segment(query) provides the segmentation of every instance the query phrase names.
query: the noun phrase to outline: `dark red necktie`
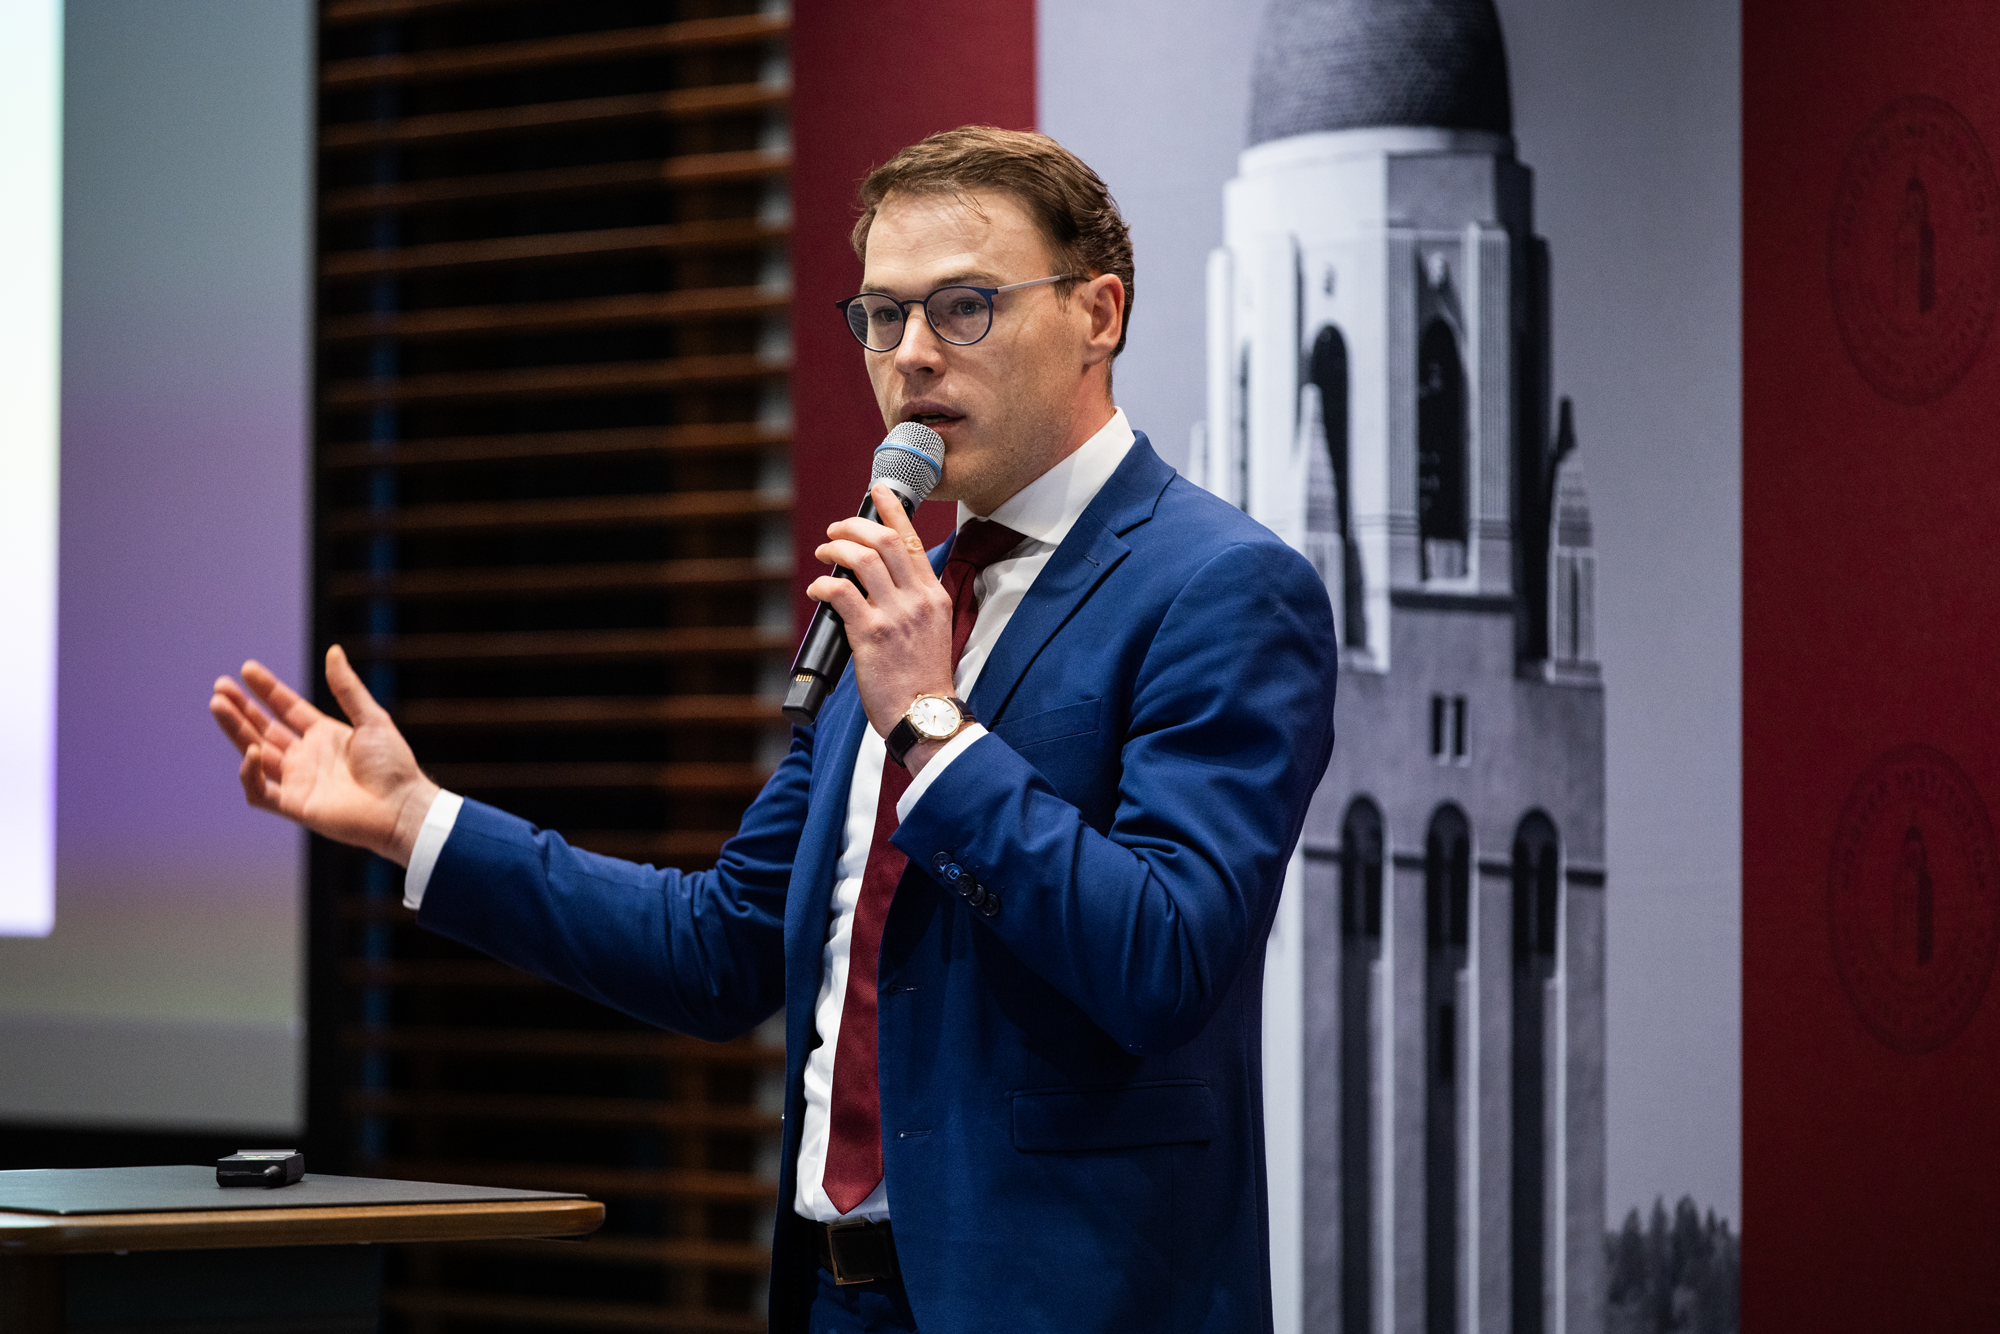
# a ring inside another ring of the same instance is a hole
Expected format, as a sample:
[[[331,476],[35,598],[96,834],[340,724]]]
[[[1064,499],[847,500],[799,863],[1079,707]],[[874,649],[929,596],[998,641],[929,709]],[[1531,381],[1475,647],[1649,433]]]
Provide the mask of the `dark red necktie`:
[[[898,826],[896,806],[912,780],[906,768],[885,759],[872,840],[851,929],[848,971],[831,1089],[829,1142],[822,1182],[828,1198],[842,1214],[852,1211],[870,1195],[883,1175],[879,1104],[877,995],[880,942],[888,911],[908,858],[889,841]],[[940,578],[954,605],[951,661],[954,672],[977,618],[976,574],[1023,542],[1022,535],[997,523],[974,518],[961,529]]]

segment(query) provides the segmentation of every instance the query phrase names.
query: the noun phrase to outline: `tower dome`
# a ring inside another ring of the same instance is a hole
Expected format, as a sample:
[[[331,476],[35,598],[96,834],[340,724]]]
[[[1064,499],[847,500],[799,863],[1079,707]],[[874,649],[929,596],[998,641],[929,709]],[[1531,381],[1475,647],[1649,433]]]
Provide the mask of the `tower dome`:
[[[1504,47],[1492,0],[1272,0],[1259,33],[1252,83],[1250,145],[1307,133],[1375,127],[1422,127],[1510,134],[1511,105]]]

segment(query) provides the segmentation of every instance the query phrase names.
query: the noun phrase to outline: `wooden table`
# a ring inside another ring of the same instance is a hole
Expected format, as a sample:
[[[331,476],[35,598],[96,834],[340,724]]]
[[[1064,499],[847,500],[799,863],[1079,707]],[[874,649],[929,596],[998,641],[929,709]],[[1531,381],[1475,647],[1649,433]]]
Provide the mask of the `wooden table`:
[[[151,1328],[332,1334],[373,1334],[379,1321],[380,1255],[373,1243],[455,1240],[584,1237],[602,1225],[604,1206],[581,1198],[528,1200],[79,1214],[0,1212],[0,1334],[126,1334]]]

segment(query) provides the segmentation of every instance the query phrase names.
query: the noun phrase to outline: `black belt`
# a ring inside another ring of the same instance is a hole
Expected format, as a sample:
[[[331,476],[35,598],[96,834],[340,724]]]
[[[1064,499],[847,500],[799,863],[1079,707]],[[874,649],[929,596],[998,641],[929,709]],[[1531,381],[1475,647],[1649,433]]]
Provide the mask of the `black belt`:
[[[805,1220],[815,1235],[819,1265],[833,1275],[836,1284],[845,1285],[895,1278],[898,1270],[890,1221],[857,1220],[828,1224]]]

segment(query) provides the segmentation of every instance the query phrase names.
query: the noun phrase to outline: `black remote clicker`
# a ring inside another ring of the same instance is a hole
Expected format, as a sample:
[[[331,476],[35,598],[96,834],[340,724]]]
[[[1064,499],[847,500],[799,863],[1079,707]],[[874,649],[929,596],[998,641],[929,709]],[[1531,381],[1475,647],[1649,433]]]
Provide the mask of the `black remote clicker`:
[[[272,1188],[293,1184],[304,1178],[304,1154],[291,1150],[243,1150],[217,1160],[217,1184],[223,1187],[251,1187]]]

